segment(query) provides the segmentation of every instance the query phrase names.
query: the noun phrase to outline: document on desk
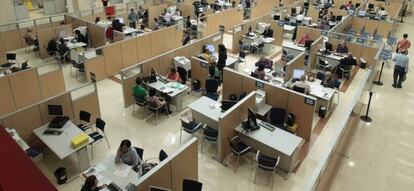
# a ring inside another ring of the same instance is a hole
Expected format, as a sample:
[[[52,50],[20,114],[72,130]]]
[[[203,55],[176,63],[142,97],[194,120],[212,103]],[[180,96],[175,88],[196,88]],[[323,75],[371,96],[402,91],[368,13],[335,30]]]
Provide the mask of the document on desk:
[[[123,164],[120,164],[120,166],[119,164],[114,172],[114,175],[121,177],[127,177],[131,169],[131,167],[127,165]]]

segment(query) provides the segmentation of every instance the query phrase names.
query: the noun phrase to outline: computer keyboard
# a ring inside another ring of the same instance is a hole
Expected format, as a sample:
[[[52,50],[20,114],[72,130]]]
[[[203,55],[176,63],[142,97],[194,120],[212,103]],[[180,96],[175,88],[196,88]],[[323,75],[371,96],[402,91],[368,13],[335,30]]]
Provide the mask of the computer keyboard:
[[[271,131],[274,131],[275,129],[275,127],[270,124],[266,122],[260,122],[259,124],[260,126],[265,128]]]
[[[160,81],[165,84],[169,83],[168,82],[168,80],[163,78],[159,78],[159,82]]]
[[[62,132],[63,131],[55,130],[48,129],[44,131],[43,134],[48,135],[60,135]]]

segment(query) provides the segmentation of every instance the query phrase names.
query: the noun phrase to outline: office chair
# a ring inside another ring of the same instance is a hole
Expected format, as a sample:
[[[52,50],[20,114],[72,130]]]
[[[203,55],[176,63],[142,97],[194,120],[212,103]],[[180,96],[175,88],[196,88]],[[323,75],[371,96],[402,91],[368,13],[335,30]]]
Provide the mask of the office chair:
[[[318,68],[322,69],[326,71],[330,69],[331,68],[331,64],[328,63],[328,61],[320,59],[319,60],[319,61],[317,65],[317,69]]]
[[[246,57],[247,53],[245,51],[241,50],[240,49],[239,54],[238,63],[240,63],[244,62],[245,64],[245,68],[246,66]]]
[[[77,79],[79,71],[80,72],[85,73],[85,68],[83,63],[78,63],[77,61],[73,60],[70,61],[72,66],[71,70],[71,75],[73,72],[72,68],[73,69],[75,69],[75,78]]]
[[[292,54],[290,54],[286,51],[288,50],[282,49],[282,59],[283,61],[287,61],[288,62],[294,58],[294,55]]]
[[[164,107],[167,113],[168,112],[169,112],[166,106],[166,105],[161,106],[157,106],[155,103],[151,102],[148,101],[146,105],[147,111],[149,110],[150,111],[154,113],[155,113],[155,125],[157,125],[157,121],[159,113]]]
[[[203,152],[204,142],[208,142],[210,143],[217,144],[218,142],[218,133],[217,129],[211,128],[213,127],[205,126],[203,128],[203,138],[201,148],[201,152]],[[217,149],[216,151],[216,156],[217,154]]]
[[[181,144],[182,132],[183,131],[184,131],[192,135],[193,137],[195,132],[196,133],[201,127],[202,129],[202,123],[198,123],[193,121],[187,122],[182,119],[180,119],[181,123],[180,138],[180,142]]]
[[[287,113],[285,109],[283,108],[272,107],[270,111],[270,123],[275,126],[282,129],[286,129],[286,123]]]
[[[292,90],[297,92],[305,94],[306,92],[305,93],[305,88],[296,86],[293,86]]]
[[[101,119],[100,118],[96,118],[95,127],[96,125],[97,131],[90,134],[88,135],[94,140],[92,141],[94,142],[90,143],[91,147],[92,160],[93,158],[93,144],[98,141],[104,138],[106,138],[105,139],[107,143],[109,149],[110,147],[106,134],[105,135],[105,131],[104,133],[106,123]],[[102,134],[98,131],[100,130],[102,133]]]
[[[177,67],[177,71],[182,81],[180,82],[185,85],[188,77],[188,73],[187,72],[184,68],[180,67]]]
[[[339,67],[339,69],[341,73],[341,77],[344,78],[349,79],[352,73],[353,67],[354,66],[350,66],[346,65],[347,66]]]
[[[240,141],[238,136],[236,136],[231,139],[229,137],[228,139],[231,150],[231,153],[224,159],[226,159],[231,155],[233,154],[234,155],[237,157],[236,168],[235,167],[235,172],[236,174],[237,170],[239,163],[239,158],[244,155],[250,152],[251,150],[251,148],[241,141]]]
[[[273,188],[274,176],[276,172],[276,169],[280,161],[280,156],[279,156],[276,158],[270,157],[263,154],[259,151],[258,150],[256,157],[257,165],[255,173],[254,181],[254,185],[255,184],[258,171],[261,170],[263,171],[272,173],[271,182],[272,182],[271,187],[272,188]]]
[[[141,160],[143,160],[143,157],[144,149],[138,147],[134,147],[134,148],[136,151]]]
[[[159,163],[166,159],[167,157],[168,159],[168,155],[162,148],[159,153],[159,154],[158,158],[150,158],[144,161],[146,162],[143,163],[147,164],[149,160],[150,161],[153,160],[157,160],[158,164]]]
[[[205,83],[206,93],[206,97],[207,97],[213,100],[217,101],[219,97],[219,94],[217,92],[219,84],[218,80],[214,79],[206,79]]]
[[[335,92],[337,95],[337,101],[339,105],[340,90],[339,92],[339,90],[341,86],[342,83],[338,80],[336,80],[334,81],[335,87]]]
[[[319,72],[318,70],[316,77],[317,79],[323,81],[325,77],[325,74],[323,72]]]
[[[134,97],[134,102],[135,102],[133,106],[133,110],[132,114],[134,117],[135,109],[135,105],[139,106],[140,107],[145,107],[147,103],[147,101],[145,97],[141,96],[137,96],[133,95]],[[147,113],[147,110],[145,110],[145,117]]]
[[[80,122],[77,126],[83,131],[85,131],[91,128],[92,127],[90,123],[91,113],[88,112],[83,110],[80,110],[79,115]]]
[[[202,189],[202,185],[204,185],[200,182],[194,180],[184,179],[183,180],[183,189],[181,190],[186,191],[201,191]]]

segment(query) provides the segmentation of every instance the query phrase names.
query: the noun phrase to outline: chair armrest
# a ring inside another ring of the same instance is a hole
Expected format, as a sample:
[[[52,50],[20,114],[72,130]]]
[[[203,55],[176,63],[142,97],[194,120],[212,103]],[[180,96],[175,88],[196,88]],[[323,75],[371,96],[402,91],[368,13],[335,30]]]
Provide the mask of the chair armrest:
[[[251,149],[249,146],[247,148],[241,151],[241,153],[245,152]]]

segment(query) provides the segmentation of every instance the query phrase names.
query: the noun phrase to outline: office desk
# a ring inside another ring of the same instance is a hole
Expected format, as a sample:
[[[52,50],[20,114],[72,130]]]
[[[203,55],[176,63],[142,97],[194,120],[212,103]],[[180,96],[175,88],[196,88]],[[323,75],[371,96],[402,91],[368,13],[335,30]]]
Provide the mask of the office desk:
[[[207,97],[203,96],[189,105],[188,106],[192,111],[192,115],[194,120],[198,122],[201,122],[208,125],[209,126],[217,129],[218,127],[219,118],[222,114],[221,110],[220,105],[218,102],[211,99]]]
[[[79,61],[79,55],[77,55],[85,50],[83,48],[87,46],[88,45],[82,42],[78,42],[74,41],[74,37],[66,37],[66,39],[70,39],[65,43],[69,50],[69,56],[72,60]]]
[[[285,48],[288,52],[289,53],[293,54],[295,57],[301,53],[306,51],[306,47],[302,46],[299,46],[295,44],[296,43],[290,41],[286,41],[284,40],[282,44],[282,48]]]
[[[171,82],[165,83],[159,80],[157,80],[157,82],[146,84],[151,88],[153,88],[157,90],[158,92],[165,93],[172,98],[172,102],[174,106],[175,105],[177,109],[177,112],[182,110],[182,97],[184,96],[184,92],[188,89],[188,87],[180,83],[176,82]]]
[[[265,128],[261,127],[260,129],[250,132],[245,132],[241,124],[234,130],[238,133],[241,140],[252,148],[259,151],[268,156],[276,158],[280,155],[280,162],[278,168],[282,169],[283,171],[287,172],[287,176],[284,178],[287,178],[289,174],[295,167],[298,162],[298,156],[299,150],[301,146],[304,141],[302,138],[283,130],[276,127],[274,131],[271,131]],[[259,125],[262,120],[257,120]]]
[[[61,160],[76,152],[78,160],[80,170],[82,171],[89,168],[89,162],[87,150],[87,145],[93,142],[93,139],[89,137],[89,142],[83,146],[74,149],[71,145],[71,139],[83,133],[85,133],[77,127],[73,122],[69,121],[60,129],[64,132],[59,135],[46,135],[42,133],[48,128],[49,123],[42,126],[33,130],[34,134],[54,152]]]
[[[344,58],[346,54],[336,55],[332,53],[330,54],[324,54],[319,51],[318,51],[316,55],[316,62],[319,62],[319,58],[320,59],[328,61],[329,64],[331,64],[331,69],[335,68],[337,66],[340,64],[340,60]]]
[[[284,27],[284,32],[288,33],[293,34],[294,30],[295,30],[296,26],[293,26],[285,24]]]
[[[237,63],[238,59],[229,55],[228,54],[226,61],[226,67],[235,68],[235,64]],[[213,57],[216,63],[218,62],[218,54],[216,51],[214,54],[213,52]]]
[[[109,27],[107,26],[109,26],[113,23],[111,21],[105,20],[103,21],[101,21],[97,22],[97,25],[99,25],[105,28],[105,29]]]
[[[98,185],[108,184],[112,182],[113,182],[121,188],[126,189],[126,187],[129,183],[136,184],[138,181],[141,175],[133,170],[131,166],[126,165],[122,163],[115,163],[115,155],[109,155],[101,162],[95,166],[92,167],[86,170],[82,173],[83,177],[87,177],[91,175],[95,175],[98,179],[99,182]],[[123,172],[129,171],[127,175],[125,176],[120,176],[119,172],[122,172],[120,171],[125,171]],[[93,169],[94,171],[92,172],[89,171]]]
[[[316,110],[318,110],[320,106],[325,106],[327,109],[327,113],[329,113],[331,109],[331,107],[333,100],[334,95],[336,91],[335,89],[331,88],[323,87],[321,84],[321,80],[316,80],[313,82],[308,82],[308,83],[310,86],[310,95],[311,95],[317,98],[317,103]]]

